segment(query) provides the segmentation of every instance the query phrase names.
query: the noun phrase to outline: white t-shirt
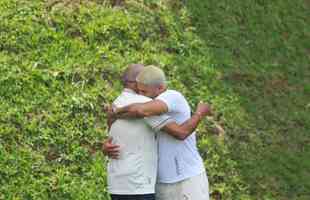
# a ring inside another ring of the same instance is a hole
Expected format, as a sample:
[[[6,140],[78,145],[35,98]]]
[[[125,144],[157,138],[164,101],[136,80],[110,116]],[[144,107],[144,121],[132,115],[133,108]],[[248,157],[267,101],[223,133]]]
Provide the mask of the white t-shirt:
[[[161,115],[159,116],[150,117],[143,119],[119,119],[112,124],[109,134],[113,139],[113,143],[120,145],[120,155],[119,159],[110,159],[109,161],[107,170],[108,174],[108,190],[110,194],[148,194],[155,193],[155,188],[158,158],[157,157],[157,142],[155,136],[156,136],[155,132],[160,130],[165,125],[171,121],[169,116],[165,115]],[[129,89],[124,89],[120,96],[113,102],[114,106],[121,107],[134,103],[144,103],[151,100],[150,98],[136,94],[135,92]]]
[[[184,141],[178,140],[171,136],[166,133],[159,134],[158,141],[158,154],[159,158],[158,169],[158,183],[174,183],[200,174],[205,171],[202,159],[198,151],[196,144],[196,137],[194,132],[188,137]],[[168,109],[167,115],[168,115],[175,121],[179,124],[183,123],[191,117],[191,112],[190,107],[188,103],[182,94],[174,90],[166,90],[155,99],[163,101],[167,105]]]

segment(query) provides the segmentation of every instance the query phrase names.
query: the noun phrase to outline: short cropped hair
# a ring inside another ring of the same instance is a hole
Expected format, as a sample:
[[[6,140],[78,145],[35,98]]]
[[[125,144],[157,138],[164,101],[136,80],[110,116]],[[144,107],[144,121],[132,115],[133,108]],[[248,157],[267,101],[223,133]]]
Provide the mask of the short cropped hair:
[[[166,78],[164,73],[162,69],[153,65],[149,65],[144,68],[143,69],[139,74],[136,79],[137,82],[140,83],[147,85],[157,85],[166,84]]]

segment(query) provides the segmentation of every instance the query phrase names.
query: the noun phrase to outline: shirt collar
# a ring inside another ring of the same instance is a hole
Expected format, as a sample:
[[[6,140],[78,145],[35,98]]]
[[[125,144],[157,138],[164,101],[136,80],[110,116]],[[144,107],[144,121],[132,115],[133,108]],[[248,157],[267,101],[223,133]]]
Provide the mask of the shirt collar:
[[[137,94],[135,91],[129,88],[124,88],[124,90],[122,91],[134,94]]]

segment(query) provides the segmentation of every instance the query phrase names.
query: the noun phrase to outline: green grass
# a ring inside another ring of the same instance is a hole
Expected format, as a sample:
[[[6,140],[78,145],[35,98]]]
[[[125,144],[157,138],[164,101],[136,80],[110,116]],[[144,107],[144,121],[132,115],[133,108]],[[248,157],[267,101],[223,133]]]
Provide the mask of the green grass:
[[[210,192],[220,193],[223,199],[309,199],[310,184],[310,151],[309,147],[310,109],[309,31],[308,2],[299,0],[295,1],[282,0],[270,1],[256,0],[240,1],[190,0],[185,3],[178,1],[128,1],[122,8],[112,8],[109,1],[54,1],[2,0],[0,7],[0,199],[108,199],[105,169],[106,159],[100,151],[100,142],[107,134],[105,115],[102,110],[102,104],[111,102],[120,92],[121,84],[118,79],[121,72],[128,63],[156,64],[164,69],[170,81],[169,85],[185,94],[193,108],[199,100],[209,101],[214,105],[216,112],[215,122],[225,127],[226,135],[222,138],[213,134],[214,122],[207,121],[199,127],[199,147],[204,159],[210,182]]]
[[[242,107],[248,115],[247,120],[251,125],[246,135],[254,134],[254,138],[244,146],[237,145],[244,139],[236,130],[231,132],[234,145],[235,157],[238,161],[241,173],[249,184],[251,193],[261,200],[266,193],[277,199],[305,199],[310,198],[309,188],[310,173],[309,144],[310,112],[309,108],[310,96],[308,88],[310,84],[310,50],[309,2],[300,0],[296,1],[281,0],[271,1],[215,1],[211,0],[207,1],[191,0],[187,6],[191,13],[192,19],[197,28],[197,32],[211,50],[214,62],[218,70],[223,73],[222,83],[233,90],[240,100]],[[239,152],[248,152],[243,155]]]

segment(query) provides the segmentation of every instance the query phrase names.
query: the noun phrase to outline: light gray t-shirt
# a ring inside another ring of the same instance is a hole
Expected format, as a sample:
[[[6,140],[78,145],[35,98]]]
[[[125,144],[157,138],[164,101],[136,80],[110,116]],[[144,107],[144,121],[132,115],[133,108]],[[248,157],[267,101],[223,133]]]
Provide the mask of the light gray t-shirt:
[[[158,158],[157,157],[157,144],[155,132],[159,131],[163,126],[172,121],[168,115],[161,115],[146,118],[144,119],[119,119],[113,123],[109,132],[110,137],[112,137],[114,143],[120,145],[120,155],[119,159],[110,159],[108,165],[107,171],[108,175],[108,191],[112,194],[146,194],[155,193],[155,188]],[[120,96],[113,102],[114,106],[121,107],[134,103],[144,103],[153,99],[140,95],[129,89],[124,89]]]
[[[183,141],[178,140],[171,136],[165,133],[158,135],[158,154],[159,158],[158,169],[158,183],[174,183],[200,174],[205,171],[202,159],[198,151],[196,144],[196,139],[195,132],[188,137]],[[155,99],[163,101],[168,107],[168,111],[166,114],[170,116],[176,123],[181,124],[183,123],[191,117],[191,111],[190,107],[188,103],[182,94],[174,90],[166,90]]]

